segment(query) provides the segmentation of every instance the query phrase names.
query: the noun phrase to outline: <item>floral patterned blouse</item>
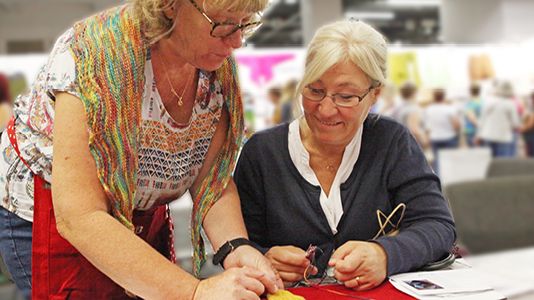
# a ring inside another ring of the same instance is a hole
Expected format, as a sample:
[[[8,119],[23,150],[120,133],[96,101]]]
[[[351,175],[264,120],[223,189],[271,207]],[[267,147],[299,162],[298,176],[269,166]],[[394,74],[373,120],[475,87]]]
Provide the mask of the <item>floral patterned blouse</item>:
[[[224,101],[220,84],[214,72],[199,70],[199,78],[192,115],[189,124],[182,124],[175,122],[166,110],[157,90],[150,57],[148,54],[145,70],[145,86],[142,107],[142,117],[140,133],[139,163],[135,201],[137,210],[147,210],[157,205],[166,204],[179,197],[192,185],[200,170],[221,115],[221,111]],[[42,176],[47,182],[51,182],[52,152],[52,135],[54,111],[54,94],[58,92],[67,92],[79,97],[76,91],[76,81],[74,60],[69,50],[69,45],[74,31],[70,29],[58,39],[46,63],[41,69],[31,90],[26,94],[19,96],[15,102],[14,113],[16,117],[15,130],[21,156],[29,166],[31,170],[19,159],[9,141],[7,134],[2,134],[0,142],[0,206],[29,221],[33,220],[33,173]]]

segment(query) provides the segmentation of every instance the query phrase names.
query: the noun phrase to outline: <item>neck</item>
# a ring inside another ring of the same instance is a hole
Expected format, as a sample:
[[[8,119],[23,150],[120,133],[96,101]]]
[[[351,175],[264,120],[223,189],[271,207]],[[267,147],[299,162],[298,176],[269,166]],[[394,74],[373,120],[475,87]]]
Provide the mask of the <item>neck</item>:
[[[305,120],[301,120],[299,128],[300,128],[301,138],[304,146],[310,155],[317,155],[321,157],[337,158],[341,158],[347,145],[343,144],[335,145],[322,143],[315,138],[312,134]]]
[[[192,67],[191,63],[190,65],[178,52],[173,49],[178,49],[170,39],[162,39],[153,45],[151,49],[153,53],[156,52],[156,55],[162,56],[166,62],[170,64],[169,66],[165,66],[170,70],[179,70],[188,69]]]

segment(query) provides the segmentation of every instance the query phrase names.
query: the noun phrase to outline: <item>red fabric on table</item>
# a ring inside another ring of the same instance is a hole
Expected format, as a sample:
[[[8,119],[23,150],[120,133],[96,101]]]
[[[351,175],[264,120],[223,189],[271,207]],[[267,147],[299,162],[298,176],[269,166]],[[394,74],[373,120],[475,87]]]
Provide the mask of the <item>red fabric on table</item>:
[[[302,296],[307,300],[324,300],[322,299],[340,300],[351,299],[351,297],[330,292],[324,289],[328,289],[349,295],[362,297],[370,299],[381,300],[407,300],[416,299],[398,290],[387,281],[372,290],[364,291],[356,291],[346,288],[341,285],[327,285],[316,287],[305,287],[293,288],[287,289],[294,294]]]

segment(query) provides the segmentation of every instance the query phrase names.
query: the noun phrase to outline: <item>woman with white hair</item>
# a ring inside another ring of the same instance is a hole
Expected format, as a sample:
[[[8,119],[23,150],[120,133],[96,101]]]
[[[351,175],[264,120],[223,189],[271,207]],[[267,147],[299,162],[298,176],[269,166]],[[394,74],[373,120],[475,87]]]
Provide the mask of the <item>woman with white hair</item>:
[[[387,48],[383,36],[370,26],[360,21],[342,21],[324,26],[318,30],[308,49],[304,75],[299,87],[304,115],[295,121],[255,134],[244,146],[234,176],[241,199],[244,218],[250,237],[271,261],[286,283],[299,281],[317,272],[321,273],[328,267],[333,269],[333,276],[347,287],[362,290],[373,288],[383,282],[386,276],[416,269],[447,254],[455,239],[454,223],[446,202],[441,193],[439,179],[432,171],[416,141],[406,128],[392,120],[368,113],[376,101],[385,80]],[[381,228],[377,215],[377,209],[386,215],[393,214],[391,224],[400,223],[395,235],[382,235],[393,228]],[[314,248],[321,256],[311,254]]]

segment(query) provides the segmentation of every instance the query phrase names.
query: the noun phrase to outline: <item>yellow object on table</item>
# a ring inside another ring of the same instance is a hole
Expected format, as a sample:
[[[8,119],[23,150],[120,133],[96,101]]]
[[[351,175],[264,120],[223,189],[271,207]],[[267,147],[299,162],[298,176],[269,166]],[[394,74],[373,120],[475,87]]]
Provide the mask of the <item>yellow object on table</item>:
[[[301,296],[295,295],[292,293],[286,290],[279,290],[274,294],[268,294],[267,296],[267,300],[305,300],[305,298]]]

